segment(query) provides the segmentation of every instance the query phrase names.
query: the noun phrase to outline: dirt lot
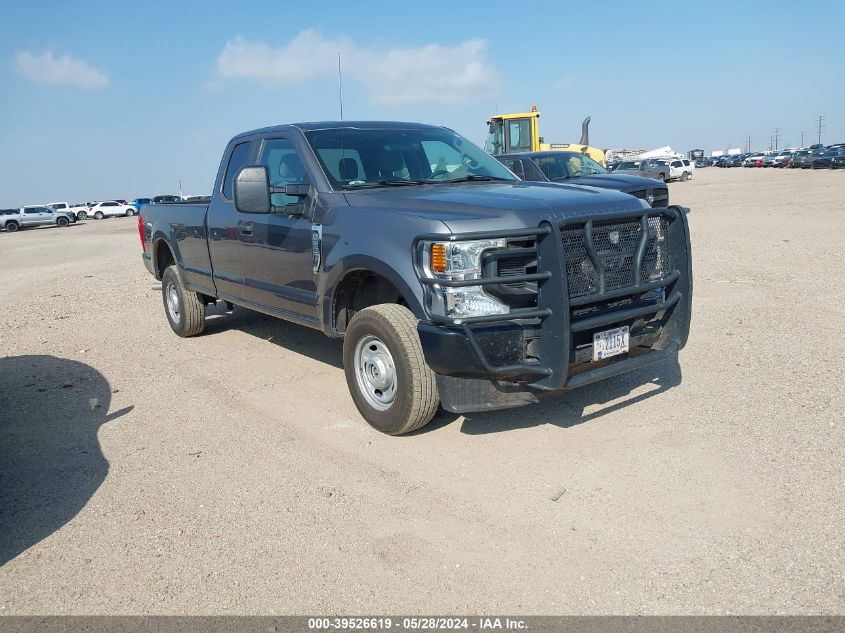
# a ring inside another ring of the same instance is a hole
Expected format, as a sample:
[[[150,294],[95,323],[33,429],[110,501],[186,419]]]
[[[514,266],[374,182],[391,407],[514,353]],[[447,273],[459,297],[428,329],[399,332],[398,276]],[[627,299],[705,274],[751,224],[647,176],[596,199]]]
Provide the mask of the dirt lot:
[[[205,336],[183,341],[172,335],[163,313],[159,287],[140,261],[136,221],[126,218],[0,235],[0,565],[0,614],[329,613],[845,613],[845,555],[843,487],[845,325],[845,173],[709,168],[691,182],[671,184],[672,200],[690,206],[695,275],[693,332],[679,360],[588,387],[529,408],[461,417],[444,414],[412,437],[390,438],[372,431],[357,415],[342,376],[340,344],[313,331],[239,309],[231,316],[215,309]]]

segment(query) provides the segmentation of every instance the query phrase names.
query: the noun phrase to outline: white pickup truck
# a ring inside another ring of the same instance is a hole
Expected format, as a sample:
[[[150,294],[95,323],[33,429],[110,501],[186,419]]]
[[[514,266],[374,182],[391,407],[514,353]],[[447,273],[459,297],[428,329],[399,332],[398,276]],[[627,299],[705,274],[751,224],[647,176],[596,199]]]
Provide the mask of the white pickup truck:
[[[15,209],[0,210],[0,229],[4,229],[10,232],[15,232],[22,228],[26,228],[50,225],[56,225],[60,227],[66,227],[73,221],[70,213],[63,211],[57,211],[47,206],[41,205],[33,205]]]

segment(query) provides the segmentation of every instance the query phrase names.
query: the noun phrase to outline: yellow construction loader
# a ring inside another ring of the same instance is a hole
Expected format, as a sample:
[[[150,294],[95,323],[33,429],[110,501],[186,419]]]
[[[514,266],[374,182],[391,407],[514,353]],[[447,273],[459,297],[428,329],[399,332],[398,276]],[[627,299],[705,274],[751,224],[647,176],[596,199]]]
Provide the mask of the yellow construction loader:
[[[530,112],[503,114],[494,115],[487,120],[489,133],[485,146],[485,150],[494,156],[503,154],[532,151],[575,151],[585,154],[605,167],[605,156],[603,150],[589,146],[589,129],[590,117],[585,118],[582,124],[582,132],[579,144],[569,143],[564,144],[546,143],[539,133],[539,125],[538,121],[540,114],[534,106]]]

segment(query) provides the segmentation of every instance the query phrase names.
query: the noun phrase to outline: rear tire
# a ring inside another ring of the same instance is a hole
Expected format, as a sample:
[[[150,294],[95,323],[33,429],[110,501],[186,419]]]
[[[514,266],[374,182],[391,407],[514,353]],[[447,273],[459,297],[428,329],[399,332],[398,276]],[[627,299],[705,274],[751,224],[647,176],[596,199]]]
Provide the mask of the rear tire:
[[[426,364],[417,330],[417,321],[412,312],[403,306],[392,304],[381,304],[361,310],[352,319],[345,334],[343,351],[344,369],[349,390],[357,409],[368,423],[377,430],[390,435],[401,435],[421,428],[431,420],[440,405],[434,372]]]
[[[77,220],[82,221],[86,220],[88,216],[87,217],[87,212],[83,211],[81,211],[77,213]]]
[[[135,215],[135,213],[133,209],[130,209],[125,212],[125,216],[127,217],[131,217]]]
[[[683,172],[681,176],[681,181],[685,182],[689,180],[689,173],[687,172]]]
[[[69,221],[67,218],[61,217],[57,219],[56,224],[60,227],[66,227],[69,225]]]
[[[102,220],[105,217],[102,211],[98,211],[94,213],[94,218],[98,220]]]
[[[18,223],[15,221],[9,221],[6,225],[5,227],[8,232],[17,232],[20,228]]]
[[[658,174],[658,180],[660,180],[662,182],[666,182],[666,175],[662,173]]]
[[[204,330],[205,322],[205,306],[200,300],[196,293],[185,288],[178,270],[174,264],[166,268],[162,277],[162,294],[165,313],[172,329],[179,337],[190,337],[198,335]]]

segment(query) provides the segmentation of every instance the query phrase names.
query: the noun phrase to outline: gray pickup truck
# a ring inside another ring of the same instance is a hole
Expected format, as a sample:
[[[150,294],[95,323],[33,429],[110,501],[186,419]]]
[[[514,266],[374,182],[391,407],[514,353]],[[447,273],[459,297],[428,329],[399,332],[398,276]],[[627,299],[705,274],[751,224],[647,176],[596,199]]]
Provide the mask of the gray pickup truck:
[[[540,393],[566,390],[648,365],[677,353],[686,343],[690,322],[692,279],[690,245],[685,211],[679,207],[650,208],[645,201],[623,193],[589,187],[524,182],[482,150],[448,128],[410,123],[379,122],[326,122],[277,126],[243,133],[232,139],[224,151],[209,204],[178,203],[143,206],[138,220],[145,266],[162,284],[164,311],[174,333],[184,337],[202,333],[206,306],[220,300],[312,327],[342,340],[346,381],[359,412],[375,428],[390,435],[406,433],[424,426],[441,406],[456,413],[511,407],[535,402]]]
[[[76,222],[76,218],[69,212],[57,210],[45,205],[32,205],[14,209],[0,210],[0,229],[4,229],[9,232],[15,232],[23,228],[32,228],[40,226],[56,225],[60,227],[65,227],[72,223]]]

